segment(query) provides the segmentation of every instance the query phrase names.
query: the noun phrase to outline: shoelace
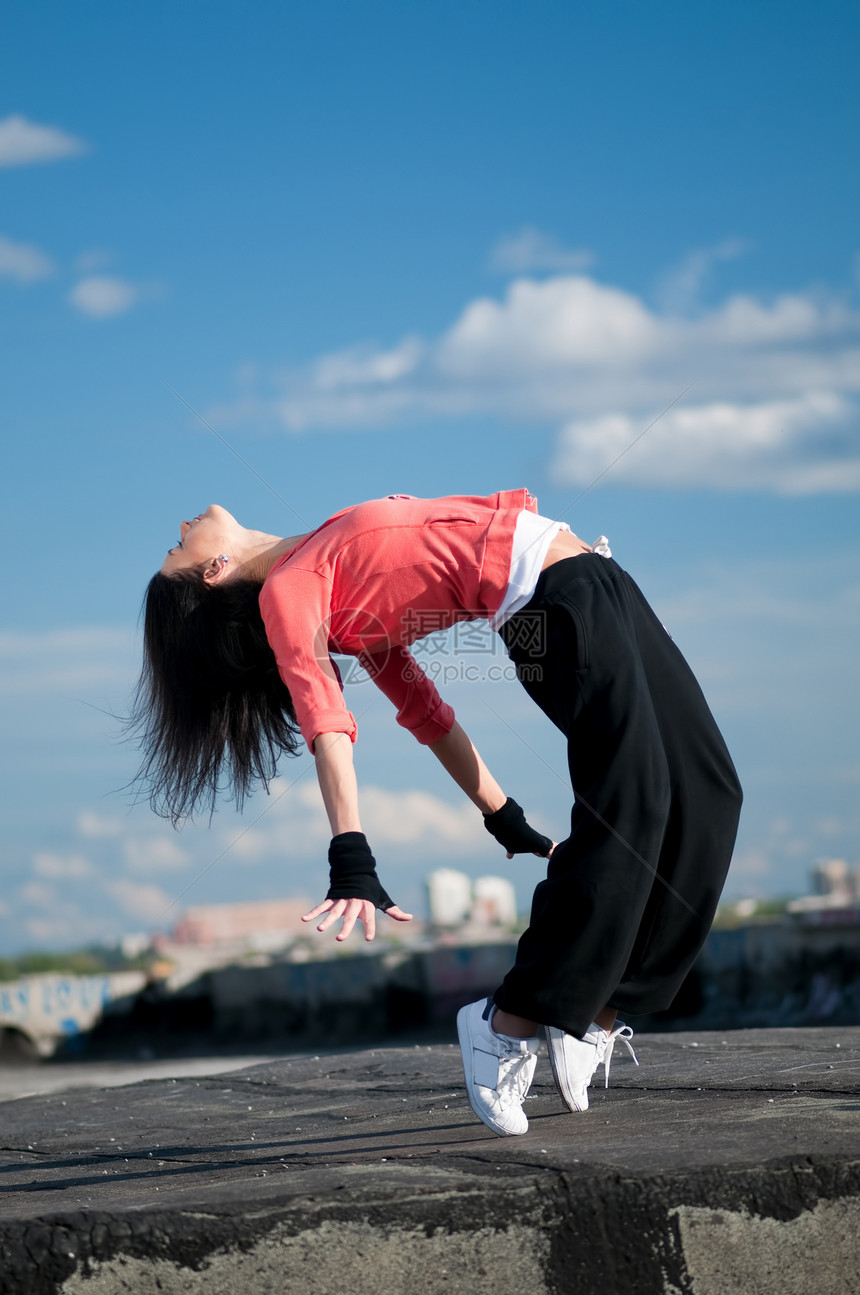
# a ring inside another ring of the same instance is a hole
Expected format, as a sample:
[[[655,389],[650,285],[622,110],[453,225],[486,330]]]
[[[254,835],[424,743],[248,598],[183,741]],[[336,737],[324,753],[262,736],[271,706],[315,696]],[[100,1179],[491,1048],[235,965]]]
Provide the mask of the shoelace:
[[[499,1070],[496,1090],[502,1105],[507,1107],[515,1099],[519,1104],[524,1099],[527,1082],[524,1065],[533,1054],[527,1045],[527,1040],[520,1040],[518,1046],[512,1043],[499,1050]]]
[[[605,1074],[605,1088],[608,1088],[611,1061],[616,1040],[623,1042],[637,1067],[639,1064],[630,1041],[633,1035],[633,1030],[625,1024],[617,1025],[611,1033],[599,1035],[597,1046],[598,1057],[596,1067],[603,1061]]]
[[[525,1099],[531,1082],[531,1078],[527,1073],[527,1068],[526,1061],[536,1055],[526,1048],[523,1062],[518,1071],[516,1080],[518,1096],[521,1103]]]

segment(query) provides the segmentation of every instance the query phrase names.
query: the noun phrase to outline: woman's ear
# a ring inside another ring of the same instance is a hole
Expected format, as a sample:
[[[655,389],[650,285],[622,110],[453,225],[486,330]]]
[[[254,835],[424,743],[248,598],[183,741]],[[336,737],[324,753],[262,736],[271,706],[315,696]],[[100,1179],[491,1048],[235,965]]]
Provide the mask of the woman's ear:
[[[203,574],[204,582],[212,584],[219,582],[226,573],[228,560],[227,556],[221,555],[222,556],[212,558],[206,565]]]

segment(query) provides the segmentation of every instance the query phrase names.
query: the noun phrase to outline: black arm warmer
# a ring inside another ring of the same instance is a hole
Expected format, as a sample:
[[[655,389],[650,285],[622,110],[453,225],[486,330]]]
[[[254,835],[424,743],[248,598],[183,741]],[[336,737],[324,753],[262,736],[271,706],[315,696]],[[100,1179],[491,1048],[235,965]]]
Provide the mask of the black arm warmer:
[[[330,885],[326,898],[334,900],[355,898],[372,902],[376,907],[385,910],[394,906],[394,902],[383,889],[377,876],[375,860],[365,835],[359,832],[346,832],[333,837],[329,849]]]
[[[522,808],[511,797],[499,810],[484,816],[484,823],[487,829],[509,853],[534,853],[546,858],[551,851],[553,843],[551,839],[533,829],[527,822]]]

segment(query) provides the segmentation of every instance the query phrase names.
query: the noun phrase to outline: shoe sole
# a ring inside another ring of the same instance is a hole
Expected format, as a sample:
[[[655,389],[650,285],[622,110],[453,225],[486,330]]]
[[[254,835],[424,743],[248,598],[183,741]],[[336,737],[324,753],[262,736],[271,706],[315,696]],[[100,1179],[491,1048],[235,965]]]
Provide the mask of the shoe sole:
[[[474,1113],[482,1122],[489,1129],[498,1136],[520,1136],[521,1134],[499,1128],[477,1104],[477,1100],[473,1093],[474,1084],[470,1074],[471,1066],[467,1066],[466,1057],[471,1057],[473,1049],[472,1038],[468,1018],[468,1008],[462,1008],[457,1015],[457,1028],[466,1089],[469,1103]],[[528,1132],[527,1128],[521,1132]]]
[[[560,1096],[569,1110],[574,1113],[582,1113],[588,1109],[588,1083],[586,1083],[583,1095],[584,1099],[584,1105],[576,1104],[574,1100],[568,1098],[566,1090],[571,1088],[561,1073],[561,1062],[557,1061],[553,1033],[562,1034],[564,1033],[546,1025],[545,1030],[546,1041],[555,1083]]]

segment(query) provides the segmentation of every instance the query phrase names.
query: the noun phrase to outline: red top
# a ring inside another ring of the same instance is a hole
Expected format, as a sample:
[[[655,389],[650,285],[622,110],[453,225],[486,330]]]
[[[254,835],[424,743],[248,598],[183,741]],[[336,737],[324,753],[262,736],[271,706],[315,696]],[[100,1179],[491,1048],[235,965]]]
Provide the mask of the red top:
[[[319,732],[345,732],[355,741],[357,724],[344,703],[339,676],[329,652],[354,655],[398,709],[397,720],[426,745],[441,739],[453,726],[454,714],[406,649],[415,640],[464,620],[487,619],[499,608],[508,585],[514,529],[521,510],[536,511],[536,501],[524,488],[483,497],[455,496],[428,500],[395,495],[351,507],[334,515],[274,565],[260,592],[260,606],[268,639],[293,703],[302,734],[311,749]]]

